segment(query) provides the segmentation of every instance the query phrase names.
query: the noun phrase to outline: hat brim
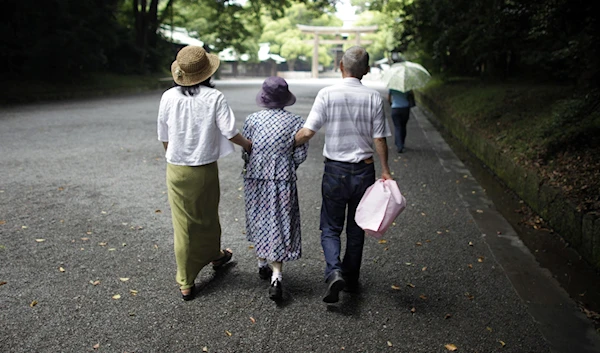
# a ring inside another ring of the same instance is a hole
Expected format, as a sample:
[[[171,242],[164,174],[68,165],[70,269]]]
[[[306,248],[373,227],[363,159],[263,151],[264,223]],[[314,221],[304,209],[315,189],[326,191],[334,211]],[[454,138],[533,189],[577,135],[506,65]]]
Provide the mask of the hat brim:
[[[174,82],[181,86],[192,86],[200,83],[211,77],[217,70],[220,64],[220,60],[216,54],[205,53],[208,60],[208,65],[202,70],[193,74],[185,73],[179,76],[176,74],[176,70],[180,67],[176,60],[172,63],[171,67],[171,71]]]
[[[289,95],[287,99],[283,101],[268,101],[270,102],[265,101],[265,92],[261,89],[258,93],[255,100],[257,105],[266,108],[273,109],[277,108],[281,108],[295,104],[296,100],[296,96],[289,90]]]

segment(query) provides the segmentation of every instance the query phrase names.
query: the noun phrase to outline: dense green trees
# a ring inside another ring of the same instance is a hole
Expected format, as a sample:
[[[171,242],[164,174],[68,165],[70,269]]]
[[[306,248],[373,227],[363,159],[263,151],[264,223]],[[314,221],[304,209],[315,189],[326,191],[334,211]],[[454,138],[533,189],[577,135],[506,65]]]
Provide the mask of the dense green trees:
[[[141,73],[164,70],[174,54],[156,31],[161,23],[179,25],[198,32],[201,39],[217,50],[231,47],[239,54],[255,54],[260,40],[272,41],[272,51],[288,57],[292,61],[297,57],[313,55],[303,42],[304,36],[294,31],[294,24],[339,25],[332,16],[334,0],[136,0],[4,0],[1,25],[3,35],[0,41],[0,60],[7,78],[30,77],[75,80],[88,72],[105,71],[124,73]],[[374,43],[368,46],[374,59],[398,51],[410,59],[416,58],[432,70],[453,75],[480,75],[490,77],[532,76],[596,86],[600,72],[599,47],[600,27],[598,2],[578,0],[351,0],[363,11],[357,25],[378,24],[381,31],[369,37]],[[320,56],[324,65],[330,60],[325,46]]]
[[[304,3],[313,14],[330,8],[334,0],[247,0],[242,7],[239,1],[229,0],[48,0],[44,1],[24,0],[5,0],[3,4],[2,20],[0,24],[3,35],[0,41],[0,62],[4,71],[3,79],[44,79],[76,81],[88,73],[103,71],[122,73],[143,73],[165,70],[174,53],[156,31],[161,23],[184,25],[197,31],[205,41],[217,50],[232,46],[239,53],[256,51],[263,24],[261,17],[267,14],[274,19],[280,18],[292,3]]]
[[[600,27],[598,3],[582,0],[541,0],[537,1],[521,0],[375,0],[370,3],[370,9],[388,13],[394,11],[398,14],[398,26],[402,26],[401,36],[397,37],[396,49],[410,56],[416,54],[433,69],[451,74],[477,74],[494,77],[525,76],[575,82],[590,85],[598,81],[600,69],[599,51]]]

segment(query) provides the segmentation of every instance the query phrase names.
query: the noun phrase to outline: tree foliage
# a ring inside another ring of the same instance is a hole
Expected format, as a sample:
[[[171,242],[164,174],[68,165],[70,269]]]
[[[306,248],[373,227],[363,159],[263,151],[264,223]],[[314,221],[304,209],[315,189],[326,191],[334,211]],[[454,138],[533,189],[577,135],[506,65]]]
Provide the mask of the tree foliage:
[[[538,77],[550,77],[562,81],[574,81],[589,85],[597,82],[600,69],[597,44],[600,36],[600,25],[597,2],[578,0],[542,0],[533,2],[528,0],[376,0],[370,3],[370,9],[386,13],[397,11],[400,20],[395,26],[402,27],[396,50],[407,53],[417,53],[436,70],[453,74],[477,74],[495,77],[505,77],[517,75],[534,75]]]
[[[342,26],[341,20],[333,15],[333,13],[319,13],[312,10],[303,3],[295,3],[286,10],[283,17],[276,19],[269,17],[262,18],[266,24],[260,38],[260,42],[270,42],[270,53],[278,54],[287,59],[289,70],[293,71],[297,59],[302,57],[311,58],[313,55],[313,44],[306,42],[313,39],[313,34],[303,33],[297,28],[297,24],[319,26]],[[319,63],[325,66],[330,65],[333,59],[329,52],[330,46],[324,45],[319,45]]]
[[[248,0],[244,6],[233,0],[51,0],[44,1],[24,0],[5,0],[3,4],[2,20],[0,26],[4,30],[0,45],[0,58],[9,78],[64,79],[75,81],[87,73],[102,71],[125,73],[141,73],[162,71],[172,58],[172,49],[156,32],[162,23],[180,25],[198,32],[203,40],[217,50],[231,46],[239,53],[256,53],[265,15],[278,20],[293,3],[304,3],[308,13],[320,14],[331,9],[336,0]]]

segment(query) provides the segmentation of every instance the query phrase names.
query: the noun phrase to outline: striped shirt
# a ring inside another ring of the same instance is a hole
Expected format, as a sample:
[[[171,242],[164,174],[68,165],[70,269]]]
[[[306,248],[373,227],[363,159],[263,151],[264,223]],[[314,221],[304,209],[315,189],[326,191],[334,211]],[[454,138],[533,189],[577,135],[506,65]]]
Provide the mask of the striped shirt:
[[[391,132],[384,115],[382,96],[376,90],[363,86],[358,78],[346,77],[341,83],[324,88],[318,93],[312,108],[303,127],[317,132],[321,127],[326,126],[325,142],[323,152],[324,157],[337,161],[356,163],[372,157],[374,152],[373,143],[373,138],[382,138],[391,136]]]

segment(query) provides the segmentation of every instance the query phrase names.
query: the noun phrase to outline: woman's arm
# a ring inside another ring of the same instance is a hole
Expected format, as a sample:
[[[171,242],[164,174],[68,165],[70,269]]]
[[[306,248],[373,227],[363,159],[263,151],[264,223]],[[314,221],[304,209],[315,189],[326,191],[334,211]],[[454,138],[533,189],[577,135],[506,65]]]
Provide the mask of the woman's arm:
[[[238,133],[230,139],[229,140],[234,143],[242,147],[248,153],[252,152],[251,151],[252,142],[248,139],[244,137],[239,133]]]

